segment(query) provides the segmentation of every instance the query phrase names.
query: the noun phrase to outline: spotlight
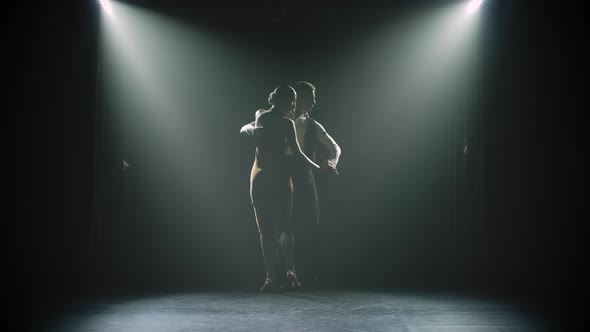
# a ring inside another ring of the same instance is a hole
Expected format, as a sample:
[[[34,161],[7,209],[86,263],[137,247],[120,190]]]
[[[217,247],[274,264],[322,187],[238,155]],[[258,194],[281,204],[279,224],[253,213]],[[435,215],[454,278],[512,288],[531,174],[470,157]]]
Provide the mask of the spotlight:
[[[109,0],[99,0],[100,3],[102,7],[109,16],[112,16],[112,8]]]
[[[476,12],[479,8],[483,2],[483,0],[471,0],[468,5],[466,12],[469,16],[470,15]]]

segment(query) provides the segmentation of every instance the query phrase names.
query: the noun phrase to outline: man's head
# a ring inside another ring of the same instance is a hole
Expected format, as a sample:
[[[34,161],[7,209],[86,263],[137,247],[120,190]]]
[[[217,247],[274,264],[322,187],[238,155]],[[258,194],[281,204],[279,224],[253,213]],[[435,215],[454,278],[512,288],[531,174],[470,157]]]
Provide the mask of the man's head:
[[[298,115],[311,111],[316,103],[315,96],[315,86],[308,82],[304,81],[300,81],[295,84],[295,90],[297,94],[296,106],[295,113]]]

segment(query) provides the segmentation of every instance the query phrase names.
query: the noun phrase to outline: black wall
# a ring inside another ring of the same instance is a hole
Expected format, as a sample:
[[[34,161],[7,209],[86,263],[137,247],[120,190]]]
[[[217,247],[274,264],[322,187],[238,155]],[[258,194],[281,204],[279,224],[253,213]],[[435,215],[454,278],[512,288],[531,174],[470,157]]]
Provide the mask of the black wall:
[[[450,254],[442,261],[435,245],[413,250],[420,259],[404,265],[402,273],[388,263],[387,255],[396,255],[395,239],[411,233],[388,236],[388,227],[370,221],[360,230],[338,212],[343,201],[358,205],[366,203],[353,200],[353,179],[325,181],[323,208],[328,227],[343,221],[331,252],[332,264],[342,284],[393,286],[463,286],[533,298],[575,297],[583,288],[583,234],[581,208],[584,109],[581,103],[582,59],[582,25],[576,14],[578,9],[555,4],[542,7],[496,1],[488,3],[483,19],[484,71],[481,75],[480,117],[474,118],[471,128],[475,151],[472,161],[457,160],[459,170],[463,170],[457,195],[457,216],[451,236],[440,240]],[[123,251],[112,250],[104,254],[93,250],[92,216],[97,80],[97,42],[98,6],[90,0],[62,6],[22,4],[12,8],[11,23],[4,29],[12,42],[4,52],[8,63],[11,106],[4,111],[9,117],[5,124],[7,173],[10,182],[9,205],[4,219],[4,263],[10,296],[4,299],[5,313],[26,316],[18,307],[40,308],[43,303],[84,295],[128,289],[157,289],[175,281],[156,278],[144,284],[132,284],[139,274]],[[238,33],[238,26],[226,13],[206,24]],[[346,160],[341,167],[363,175],[363,160]],[[354,142],[354,133],[347,132],[344,123],[335,129],[342,142]],[[361,31],[374,19],[358,19],[344,31]],[[211,287],[220,276],[202,270],[200,282]],[[363,268],[348,268],[339,253],[352,256]],[[366,220],[387,219],[388,209],[379,209]],[[258,29],[282,25],[260,19]],[[351,17],[359,12],[345,11],[331,16]],[[427,234],[439,230],[425,226],[417,234]],[[185,287],[199,288],[202,284],[183,283]],[[320,121],[331,122],[327,113]],[[258,285],[249,278],[246,286]],[[123,272],[117,269],[124,265],[129,268]]]
[[[38,309],[41,303],[48,304],[47,298],[59,298],[61,293],[74,293],[86,286],[85,280],[90,262],[89,244],[92,194],[93,154],[93,119],[95,111],[96,9],[92,2],[77,2],[68,6],[45,4],[20,3],[9,6],[3,31],[6,37],[3,52],[6,70],[5,81],[7,88],[3,124],[6,147],[4,161],[8,186],[6,210],[2,218],[3,230],[3,270],[6,278],[2,302],[4,322],[16,319],[31,320],[31,310]]]

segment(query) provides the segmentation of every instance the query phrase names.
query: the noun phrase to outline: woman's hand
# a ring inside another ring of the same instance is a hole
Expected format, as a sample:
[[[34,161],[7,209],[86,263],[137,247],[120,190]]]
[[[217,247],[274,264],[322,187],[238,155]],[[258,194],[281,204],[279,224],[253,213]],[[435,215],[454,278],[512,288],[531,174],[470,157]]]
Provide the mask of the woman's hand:
[[[319,170],[322,171],[328,172],[330,174],[335,175],[339,175],[338,171],[335,166],[333,162],[327,159],[325,159],[321,165]]]

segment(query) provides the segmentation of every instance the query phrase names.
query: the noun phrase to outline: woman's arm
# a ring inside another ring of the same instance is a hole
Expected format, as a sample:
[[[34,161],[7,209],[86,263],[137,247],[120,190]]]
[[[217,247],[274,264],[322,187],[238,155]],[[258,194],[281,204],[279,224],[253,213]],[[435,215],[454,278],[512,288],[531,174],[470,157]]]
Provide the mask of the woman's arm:
[[[290,119],[284,119],[289,122],[286,123],[287,131],[286,129],[287,135],[287,143],[294,155],[300,159],[307,164],[307,166],[311,168],[316,170],[321,167],[315,163],[304,154],[301,149],[296,135],[296,130],[294,121]]]
[[[329,156],[328,160],[335,166],[336,166],[339,160],[341,153],[341,149],[334,139],[331,137],[320,123],[312,119],[309,120],[315,122],[316,136],[318,140],[329,152]]]

